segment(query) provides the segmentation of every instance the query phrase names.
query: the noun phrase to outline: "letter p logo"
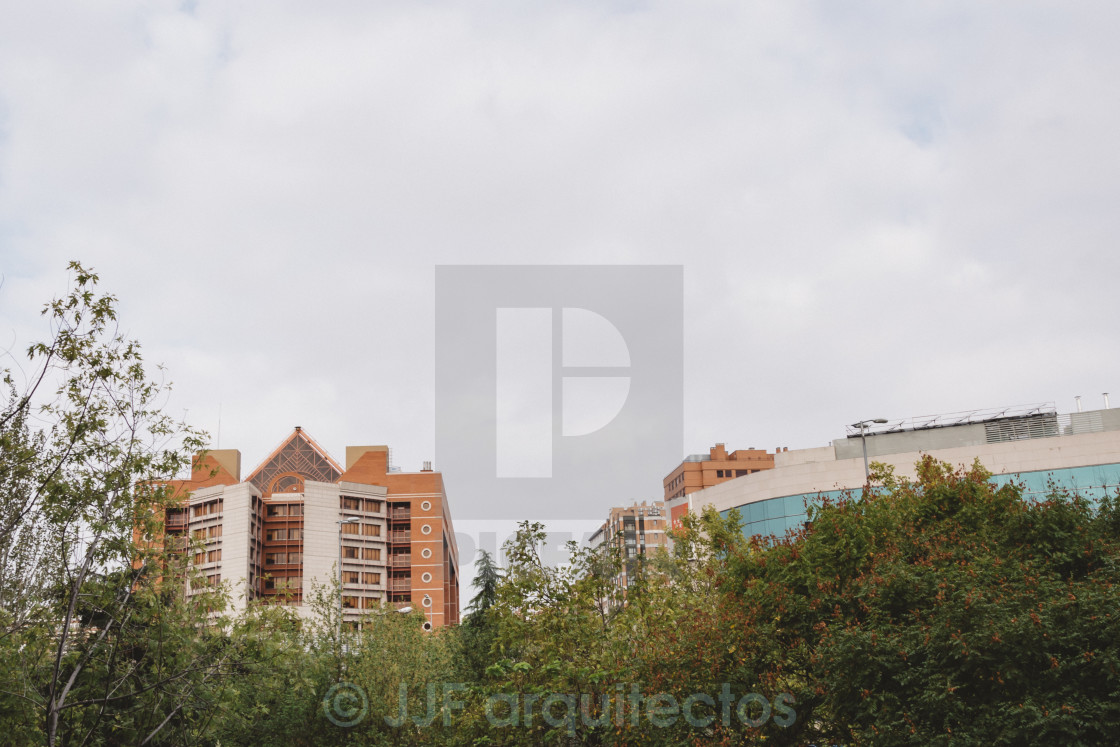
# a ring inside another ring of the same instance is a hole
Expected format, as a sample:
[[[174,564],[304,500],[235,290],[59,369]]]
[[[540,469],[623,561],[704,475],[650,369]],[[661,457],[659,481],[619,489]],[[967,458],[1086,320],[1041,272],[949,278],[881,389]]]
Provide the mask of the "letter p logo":
[[[436,458],[458,500],[472,518],[585,518],[598,515],[612,501],[660,497],[662,476],[680,459],[682,416],[682,273],[679,267],[560,266],[440,267],[436,271]],[[469,511],[481,507],[483,515]]]

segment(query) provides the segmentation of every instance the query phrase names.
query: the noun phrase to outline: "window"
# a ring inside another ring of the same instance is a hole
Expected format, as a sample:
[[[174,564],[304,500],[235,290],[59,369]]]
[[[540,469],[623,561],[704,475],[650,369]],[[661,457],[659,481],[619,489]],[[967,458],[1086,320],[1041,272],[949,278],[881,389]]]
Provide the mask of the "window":
[[[288,530],[284,529],[270,529],[266,531],[266,541],[275,541],[287,539]]]
[[[361,499],[352,497],[344,497],[341,498],[341,508],[344,510],[349,510],[356,511],[361,510]]]
[[[266,515],[271,517],[280,516],[286,516],[288,513],[288,505],[268,505],[267,508]]]
[[[381,550],[378,548],[362,548],[362,558],[365,560],[370,560],[379,561],[381,558]]]
[[[207,553],[207,562],[216,562],[221,560],[222,549],[215,549],[217,550],[212,550]]]
[[[359,597],[355,596],[345,595],[342,598],[342,606],[347,609],[357,609]]]
[[[199,565],[203,563],[205,559],[205,552],[199,552],[194,555],[193,563],[196,565]]]
[[[381,584],[381,573],[363,572],[362,575],[362,583],[367,584]]]
[[[222,536],[222,525],[216,525],[208,528],[207,532],[208,538],[217,538]]]
[[[288,554],[288,564],[298,564],[302,563],[302,552],[292,552]]]
[[[342,571],[342,583],[347,584],[355,584],[360,583],[359,572],[355,571]]]
[[[363,608],[368,609],[372,609],[381,605],[379,599],[370,597],[362,597],[362,604]]]
[[[288,506],[288,516],[298,516],[302,515],[302,505],[298,504]]]
[[[265,553],[265,561],[266,565],[283,564],[287,563],[287,555],[284,553]]]
[[[359,534],[359,525],[355,523],[349,524],[341,524],[343,535],[355,535]]]
[[[290,540],[303,540],[303,528],[293,528],[288,530],[288,535]]]
[[[362,524],[362,534],[366,536],[380,536],[380,525],[370,524]]]
[[[343,557],[349,559],[358,559],[358,552],[359,548],[355,547],[343,547]]]
[[[380,513],[382,509],[382,501],[371,499],[364,499],[364,510],[368,512]]]
[[[302,589],[302,576],[292,576],[287,578],[287,588],[292,589]]]

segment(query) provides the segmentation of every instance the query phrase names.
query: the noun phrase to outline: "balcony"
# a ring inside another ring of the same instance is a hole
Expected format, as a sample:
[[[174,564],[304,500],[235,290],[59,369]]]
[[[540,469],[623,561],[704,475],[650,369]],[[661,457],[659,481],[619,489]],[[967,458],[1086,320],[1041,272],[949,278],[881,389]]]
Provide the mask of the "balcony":
[[[411,535],[410,531],[395,531],[389,533],[389,541],[393,543],[402,543],[411,541]]]
[[[398,554],[389,556],[389,565],[393,567],[409,567],[411,564],[411,554]]]
[[[410,579],[402,579],[404,580],[392,579],[389,584],[389,590],[395,592],[400,591],[407,592],[411,591],[411,583]]]
[[[410,508],[392,508],[389,513],[389,518],[394,519],[410,519]]]

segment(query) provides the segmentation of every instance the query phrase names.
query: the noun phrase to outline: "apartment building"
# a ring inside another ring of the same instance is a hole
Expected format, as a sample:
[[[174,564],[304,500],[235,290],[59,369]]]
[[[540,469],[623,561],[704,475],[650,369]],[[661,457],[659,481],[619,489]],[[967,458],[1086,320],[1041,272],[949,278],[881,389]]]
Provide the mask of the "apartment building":
[[[341,573],[344,619],[356,621],[366,612],[387,606],[422,610],[428,629],[459,623],[459,583],[457,547],[442,476],[426,462],[420,472],[404,473],[390,466],[387,446],[352,446],[346,448],[346,465],[341,465],[299,426],[242,481],[240,474],[241,460],[238,450],[213,450],[195,458],[191,479],[176,482],[181,505],[167,512],[165,527],[170,542],[190,550],[204,584],[229,583],[235,609],[243,609],[251,599],[294,605],[301,614],[309,616],[312,584],[328,584]]]
[[[728,453],[724,444],[719,443],[710,448],[708,455],[696,454],[687,456],[678,466],[663,479],[664,500],[668,501],[724,482],[728,480],[774,468],[774,455],[762,449],[748,448]]]
[[[823,497],[835,499],[862,488],[866,481],[864,457],[893,466],[898,476],[915,477],[915,465],[925,454],[957,466],[968,466],[978,458],[997,483],[1015,482],[1023,485],[1027,498],[1043,499],[1053,488],[1075,490],[1093,500],[1120,490],[1120,409],[1109,409],[1059,414],[1053,402],[875,422],[849,426],[844,436],[823,447],[782,451],[774,455],[774,468],[745,475],[668,500],[666,506],[674,523],[686,512],[713,506],[725,516],[732,510],[739,510],[747,535],[781,536],[807,522],[807,506]]]
[[[669,550],[669,539],[666,533],[666,516],[663,502],[657,501],[648,504],[644,501],[627,507],[611,507],[607,520],[588,540],[592,549],[611,547],[622,552],[623,568],[615,580],[616,585],[625,590],[630,584],[638,559],[650,556],[659,550]]]

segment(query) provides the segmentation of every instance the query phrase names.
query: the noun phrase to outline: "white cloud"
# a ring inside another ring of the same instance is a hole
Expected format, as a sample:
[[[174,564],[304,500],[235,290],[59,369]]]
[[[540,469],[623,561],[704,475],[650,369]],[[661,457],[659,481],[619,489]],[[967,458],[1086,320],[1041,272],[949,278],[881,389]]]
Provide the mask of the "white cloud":
[[[972,4],[510,3],[447,4],[119,3],[25,5],[6,14],[0,44],[0,316],[26,340],[41,302],[59,291],[67,258],[96,266],[122,301],[124,322],[178,383],[173,402],[213,431],[222,401],[222,445],[241,447],[248,470],[296,423],[305,427],[340,459],[347,443],[390,442],[399,464],[414,468],[433,452],[432,266],[439,263],[682,263],[686,271],[686,448],[822,444],[857,419],[1046,400],[1116,388],[1120,356],[1114,343],[1118,165],[1112,141],[1120,113],[1113,91],[1120,61],[1109,32],[1120,12],[1109,4],[985,6]],[[636,482],[634,499],[658,493],[661,474]]]

